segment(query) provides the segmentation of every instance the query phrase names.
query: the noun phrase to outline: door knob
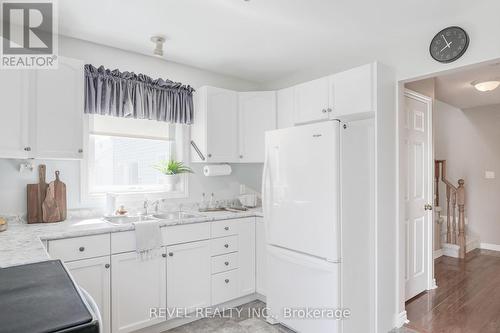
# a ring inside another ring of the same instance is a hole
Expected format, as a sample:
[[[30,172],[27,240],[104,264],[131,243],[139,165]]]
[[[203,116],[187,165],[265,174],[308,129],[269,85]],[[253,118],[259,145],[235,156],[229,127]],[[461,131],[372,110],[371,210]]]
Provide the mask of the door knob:
[[[322,113],[327,113],[327,109],[322,109]]]
[[[431,211],[433,209],[432,205],[428,204],[424,205],[424,210],[426,210],[427,212],[427,210]]]

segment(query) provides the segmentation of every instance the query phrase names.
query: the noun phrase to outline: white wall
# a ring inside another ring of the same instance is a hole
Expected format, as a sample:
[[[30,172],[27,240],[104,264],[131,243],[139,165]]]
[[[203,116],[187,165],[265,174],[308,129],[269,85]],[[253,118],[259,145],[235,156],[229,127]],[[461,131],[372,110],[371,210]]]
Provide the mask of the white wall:
[[[500,136],[500,105],[486,106],[462,110],[437,100],[434,110],[435,155],[437,159],[447,159],[447,176],[454,184],[461,178],[465,179],[466,197],[466,214],[471,230],[480,237],[481,243],[486,243],[500,245],[500,183]],[[440,189],[440,205],[446,208],[446,198],[443,185]],[[494,171],[497,178],[493,179],[485,179],[485,170]]]
[[[103,65],[107,68],[146,74],[154,78],[161,77],[191,85],[195,88],[205,85],[212,85],[225,88],[239,90],[257,90],[257,85],[251,82],[190,67],[156,58],[65,37],[61,37],[59,44],[60,55],[80,59],[96,66]],[[229,176],[208,178],[202,175],[201,165],[193,165],[195,175],[190,175],[189,188],[189,198],[182,201],[201,201],[201,192],[214,193],[217,198],[230,198],[239,194],[239,187],[241,183],[259,191],[262,168],[262,164],[243,164],[241,165],[233,165],[233,174]],[[18,167],[21,161],[0,159],[0,214],[17,214],[26,212],[26,184],[35,183],[37,178],[37,172],[19,174]],[[80,203],[80,161],[35,161],[35,166],[44,162],[47,166],[48,179],[55,170],[60,170],[62,179],[67,184],[68,208],[81,208],[86,206]]]

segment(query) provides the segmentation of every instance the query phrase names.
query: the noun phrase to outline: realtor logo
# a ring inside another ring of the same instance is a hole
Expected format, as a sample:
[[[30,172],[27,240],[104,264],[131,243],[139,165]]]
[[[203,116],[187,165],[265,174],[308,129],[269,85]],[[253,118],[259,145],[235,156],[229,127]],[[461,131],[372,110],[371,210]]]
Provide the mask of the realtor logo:
[[[10,69],[57,68],[57,24],[56,7],[54,1],[35,1],[31,2],[9,1],[1,1],[2,34],[1,59],[0,67],[3,69]]]

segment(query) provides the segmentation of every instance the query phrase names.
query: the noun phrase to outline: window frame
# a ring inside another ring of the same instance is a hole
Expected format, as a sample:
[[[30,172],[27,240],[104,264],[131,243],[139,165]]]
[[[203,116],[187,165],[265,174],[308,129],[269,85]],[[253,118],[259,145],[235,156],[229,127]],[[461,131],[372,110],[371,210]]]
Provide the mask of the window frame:
[[[107,193],[112,193],[121,197],[132,200],[136,199],[139,200],[146,198],[150,200],[161,199],[179,199],[189,197],[189,178],[187,174],[182,174],[179,186],[181,190],[172,191],[168,191],[164,189],[150,188],[146,187],[142,189],[133,190],[102,192],[90,192],[90,185],[89,169],[90,165],[90,135],[94,134],[143,139],[157,139],[152,137],[136,135],[118,135],[115,133],[106,133],[102,132],[96,133],[91,133],[90,126],[92,119],[90,115],[84,115],[83,128],[83,157],[80,164],[80,183],[80,202],[83,204],[94,205],[105,199]],[[188,155],[189,157],[189,127],[186,125],[175,124],[174,149],[173,157],[178,160],[183,162],[189,164]]]

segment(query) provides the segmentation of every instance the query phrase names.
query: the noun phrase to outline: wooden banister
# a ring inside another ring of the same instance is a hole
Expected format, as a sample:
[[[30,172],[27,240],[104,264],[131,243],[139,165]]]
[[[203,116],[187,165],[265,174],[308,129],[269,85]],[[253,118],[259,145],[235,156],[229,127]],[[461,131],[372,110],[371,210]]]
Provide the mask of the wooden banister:
[[[447,216],[446,225],[447,229],[446,236],[446,242],[450,244],[455,244],[459,246],[459,258],[465,258],[466,249],[465,222],[465,193],[464,180],[460,178],[456,187],[451,181],[447,179],[446,166],[446,160],[435,160],[435,177],[437,181],[440,175],[440,179],[446,186],[446,194]],[[439,205],[439,196],[438,185],[436,185],[436,201]],[[458,221],[456,215],[457,207],[458,205]]]

